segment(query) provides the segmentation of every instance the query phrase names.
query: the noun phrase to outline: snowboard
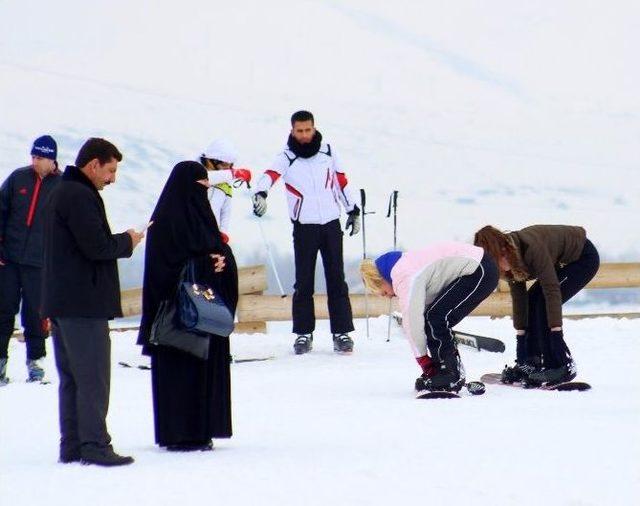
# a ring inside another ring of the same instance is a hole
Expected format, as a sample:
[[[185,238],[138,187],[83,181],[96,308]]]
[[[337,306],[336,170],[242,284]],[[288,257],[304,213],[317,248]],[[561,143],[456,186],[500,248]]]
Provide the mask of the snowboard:
[[[442,391],[421,390],[416,393],[416,399],[447,399],[460,398],[461,396],[459,393],[441,390]],[[482,382],[476,381],[471,381],[464,385],[470,395],[481,395],[485,393],[485,386]]]
[[[585,391],[591,389],[591,385],[585,382],[575,381],[571,381],[554,385],[537,387],[530,387],[530,389],[560,391]],[[520,382],[511,383],[511,384],[501,382],[501,373],[490,373],[482,375],[481,380],[485,383],[505,386],[510,387],[523,388]]]
[[[501,340],[494,338],[472,334],[453,330],[455,343],[463,345],[469,346],[480,351],[486,351],[498,353],[503,353],[505,350],[505,344]],[[402,325],[402,314],[396,311],[391,314],[391,316],[398,325]]]
[[[503,353],[505,350],[505,344],[499,339],[471,334],[459,331],[453,331],[456,343],[472,347],[480,351],[487,351],[497,353]]]

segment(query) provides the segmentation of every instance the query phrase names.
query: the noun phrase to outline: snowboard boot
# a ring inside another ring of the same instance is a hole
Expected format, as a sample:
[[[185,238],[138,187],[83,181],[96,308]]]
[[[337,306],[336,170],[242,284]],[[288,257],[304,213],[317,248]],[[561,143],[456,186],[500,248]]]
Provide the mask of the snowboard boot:
[[[351,353],[353,350],[353,345],[354,345],[353,341],[348,334],[344,333],[342,334],[333,334],[333,339],[334,351],[340,353]]]
[[[126,465],[133,463],[134,459],[129,456],[122,456],[115,453],[111,445],[101,445],[90,443],[86,444],[83,444],[81,448],[81,462],[86,465],[90,465],[91,464],[101,466],[110,467]]]
[[[462,387],[465,383],[465,372],[456,349],[450,357],[446,358],[444,362],[440,364],[436,371],[435,375],[428,377],[424,374],[416,380],[416,390],[442,391],[459,392]]]
[[[27,364],[28,374],[27,382],[38,382],[43,381],[45,374],[42,364],[43,360],[41,359],[37,359],[35,360],[27,360]]]
[[[309,352],[312,350],[313,338],[313,333],[303,334],[298,335],[295,341],[293,346],[295,355],[299,355],[304,354]]]
[[[517,359],[514,366],[505,365],[501,375],[501,382],[506,384],[521,383],[529,380],[530,375],[534,372],[538,371],[540,368],[537,360],[534,359],[520,362]]]
[[[571,359],[565,364],[556,368],[547,368],[535,372],[530,375],[531,380],[545,386],[551,386],[572,381],[577,376],[577,370],[575,362]]]
[[[10,380],[9,379],[6,375],[6,371],[8,359],[6,358],[0,358],[0,387],[4,386],[8,384]]]

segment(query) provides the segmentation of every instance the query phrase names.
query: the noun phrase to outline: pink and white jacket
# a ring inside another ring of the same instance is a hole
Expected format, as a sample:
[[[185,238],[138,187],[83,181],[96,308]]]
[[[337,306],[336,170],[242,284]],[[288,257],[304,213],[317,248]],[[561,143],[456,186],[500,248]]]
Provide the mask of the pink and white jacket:
[[[347,178],[332,147],[328,144],[322,143],[319,152],[310,158],[297,157],[292,151],[287,148],[277,156],[270,169],[265,172],[257,182],[253,192],[266,191],[282,176],[285,184],[290,219],[303,224],[325,224],[340,217],[340,203],[347,213],[354,209],[355,201],[349,187]]]
[[[478,268],[484,253],[483,249],[469,244],[453,242],[439,242],[422,249],[404,252],[390,272],[393,289],[399,300],[402,316],[403,328],[410,342],[416,358],[422,357],[428,354],[427,341],[425,330],[424,312],[426,307],[434,301],[444,288],[460,277],[471,274]]]

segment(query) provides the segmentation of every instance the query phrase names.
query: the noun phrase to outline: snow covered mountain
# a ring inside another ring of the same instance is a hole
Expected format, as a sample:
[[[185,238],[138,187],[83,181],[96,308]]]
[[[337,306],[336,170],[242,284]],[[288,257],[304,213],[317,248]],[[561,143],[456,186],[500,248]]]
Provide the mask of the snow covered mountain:
[[[181,159],[194,158],[213,137],[228,136],[240,149],[240,164],[262,171],[287,139],[289,114],[302,107],[315,112],[318,128],[340,153],[354,189],[366,188],[371,215],[367,221],[369,253],[382,252],[392,245],[392,221],[384,217],[390,190],[400,190],[398,236],[402,247],[414,247],[438,239],[469,240],[476,228],[489,222],[509,230],[536,222],[583,224],[607,260],[637,260],[640,256],[640,229],[632,226],[640,211],[640,183],[637,142],[640,135],[640,69],[637,63],[639,3],[617,0],[614,9],[599,2],[571,0],[553,3],[468,2],[259,0],[210,1],[186,0],[177,4],[122,0],[86,2],[63,0],[56,2],[2,2],[0,8],[0,178],[27,162],[31,140],[49,132],[59,141],[61,165],[72,163],[79,146],[89,136],[105,136],[125,153],[117,184],[103,192],[115,231],[145,223],[171,167]],[[290,233],[281,183],[269,196],[269,211],[263,222],[286,286],[292,283]],[[236,193],[232,243],[241,264],[267,261],[246,191]],[[124,286],[140,286],[143,250],[137,250],[132,261],[120,262]],[[355,266],[363,251],[360,237],[344,239],[350,284],[358,285]]]

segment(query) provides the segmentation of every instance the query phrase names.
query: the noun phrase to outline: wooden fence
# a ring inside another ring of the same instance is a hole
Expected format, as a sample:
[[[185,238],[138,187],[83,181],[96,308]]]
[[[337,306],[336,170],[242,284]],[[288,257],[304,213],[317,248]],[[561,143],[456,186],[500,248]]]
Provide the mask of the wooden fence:
[[[277,295],[262,295],[267,288],[267,274],[264,264],[239,268],[239,290],[240,296],[237,311],[238,322],[235,331],[246,333],[265,333],[267,321],[285,321],[291,319],[291,294],[284,297]],[[607,263],[601,265],[599,272],[586,287],[590,289],[613,288],[640,288],[640,263]],[[511,315],[511,300],[507,284],[500,281],[498,289],[472,312],[473,315],[498,317]],[[141,288],[122,291],[122,303],[125,316],[141,314]],[[368,316],[376,316],[387,314],[389,309],[389,300],[379,296],[367,295]],[[366,316],[364,294],[351,294],[350,298],[354,317],[361,318]],[[326,294],[316,294],[314,298],[316,318],[328,319],[327,298]],[[392,310],[399,310],[397,299],[392,299]],[[640,313],[626,313],[621,316],[638,317]],[[583,317],[592,315],[573,315]]]

